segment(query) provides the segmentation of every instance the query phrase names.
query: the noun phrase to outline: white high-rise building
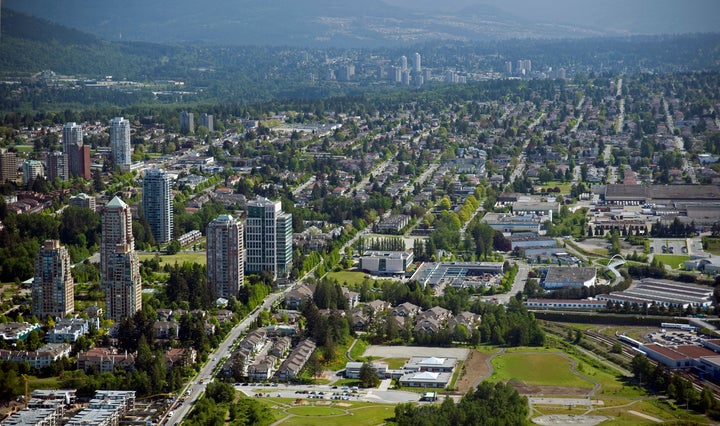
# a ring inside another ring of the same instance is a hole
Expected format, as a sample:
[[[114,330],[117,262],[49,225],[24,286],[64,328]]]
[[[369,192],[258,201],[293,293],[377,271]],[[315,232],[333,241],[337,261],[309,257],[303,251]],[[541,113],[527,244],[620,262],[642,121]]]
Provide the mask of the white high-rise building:
[[[404,56],[401,56],[399,60],[399,64],[401,71],[404,71],[408,69],[408,62],[407,57],[403,55]]]
[[[230,215],[221,215],[209,223],[206,231],[207,243],[207,273],[208,287],[215,288],[217,297],[228,299],[232,296],[237,297],[240,287],[244,285],[244,256],[243,225],[241,221]]]
[[[128,120],[123,117],[115,117],[110,122],[109,130],[110,134],[110,145],[113,153],[114,163],[115,167],[128,170],[132,162],[131,149],[131,133],[129,120]]]
[[[35,160],[28,160],[23,163],[22,167],[23,173],[23,184],[26,185],[29,183],[34,182],[36,178],[45,176],[44,169],[42,162]]]
[[[173,238],[173,230],[172,179],[165,171],[157,169],[152,169],[147,171],[143,180],[142,207],[143,216],[147,221],[154,238],[157,243],[167,243]]]
[[[262,197],[257,197],[256,199],[247,203],[248,213],[245,226],[246,246],[247,250],[246,269],[247,273],[259,273],[265,271],[271,272],[274,278],[285,277],[289,274],[292,263],[292,215],[282,211],[281,202],[274,202]]]
[[[422,70],[421,63],[421,56],[420,54],[416,52],[414,55],[414,71],[419,74]]]

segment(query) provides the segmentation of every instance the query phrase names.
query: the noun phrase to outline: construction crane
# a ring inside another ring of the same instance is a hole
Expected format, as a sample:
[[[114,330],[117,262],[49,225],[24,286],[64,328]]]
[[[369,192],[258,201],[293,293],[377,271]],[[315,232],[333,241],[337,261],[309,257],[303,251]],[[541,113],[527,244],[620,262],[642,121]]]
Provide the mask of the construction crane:
[[[29,400],[29,381],[28,377],[24,374],[21,374],[22,379],[23,377],[25,388],[24,398],[25,408],[29,407],[28,406]]]

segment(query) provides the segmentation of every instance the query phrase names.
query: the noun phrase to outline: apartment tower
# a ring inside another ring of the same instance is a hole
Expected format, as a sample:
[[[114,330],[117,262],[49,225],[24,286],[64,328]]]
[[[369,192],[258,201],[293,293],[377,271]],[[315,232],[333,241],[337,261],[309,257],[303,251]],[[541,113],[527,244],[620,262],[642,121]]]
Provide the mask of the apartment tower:
[[[143,180],[142,207],[143,216],[147,221],[154,238],[157,243],[167,243],[172,239],[173,233],[173,226],[172,185],[171,178],[165,171],[157,169],[152,169],[147,171]]]
[[[209,223],[206,231],[207,243],[207,273],[208,285],[216,290],[216,296],[228,299],[232,296],[237,297],[240,288],[244,283],[244,258],[243,225],[241,221],[230,215],[223,214]]]
[[[39,251],[35,259],[34,266],[35,274],[32,289],[32,311],[34,316],[43,319],[47,317],[64,318],[74,311],[74,282],[71,272],[71,261],[67,249],[57,240],[47,240]]]
[[[246,221],[246,247],[247,251],[246,268],[246,273],[259,273],[263,271],[267,271],[273,274],[274,278],[286,277],[290,271],[292,262],[292,215],[282,211],[280,201],[274,202],[262,197],[258,197],[254,200],[248,202],[248,213]]]

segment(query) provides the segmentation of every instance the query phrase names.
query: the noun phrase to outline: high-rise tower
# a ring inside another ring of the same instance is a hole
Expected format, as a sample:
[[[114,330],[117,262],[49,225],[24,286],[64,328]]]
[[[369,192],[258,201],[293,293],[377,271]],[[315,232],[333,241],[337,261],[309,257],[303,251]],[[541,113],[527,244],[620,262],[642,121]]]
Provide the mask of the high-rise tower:
[[[71,262],[67,249],[57,240],[47,240],[36,256],[34,265],[35,269],[35,275],[32,288],[32,313],[39,318],[44,318],[49,316],[57,318],[64,318],[74,311],[74,282],[71,272]]]
[[[128,170],[132,162],[131,151],[131,133],[129,120],[128,120],[123,117],[115,117],[110,122],[109,130],[110,134],[110,145],[113,153],[114,165],[119,168]]]
[[[100,253],[101,273],[101,283],[106,295],[106,314],[108,318],[118,321],[125,317],[133,315],[142,308],[142,286],[139,268],[139,260],[134,248],[134,240],[132,232],[132,215],[129,206],[116,196],[104,208],[102,214],[102,233]]]
[[[414,55],[414,72],[419,74],[422,70],[421,63],[421,57],[420,53],[416,52]]]
[[[258,273],[264,271],[271,272],[275,278],[286,277],[292,266],[292,215],[282,211],[280,202],[274,202],[262,197],[257,197],[255,200],[248,202],[248,213],[246,221],[246,243],[247,251],[246,272],[251,273]]]
[[[173,214],[172,201],[171,178],[164,170],[152,169],[147,171],[143,180],[142,207],[143,214],[149,225],[154,238],[157,243],[165,243],[171,240],[173,235]]]
[[[229,299],[230,296],[237,296],[240,288],[244,283],[244,258],[243,227],[242,222],[230,215],[220,215],[208,225],[206,232],[207,242],[207,273],[208,285],[215,288],[217,297]]]
[[[401,71],[404,71],[408,69],[408,61],[406,56],[402,55],[399,60],[399,64]]]
[[[194,133],[195,129],[194,118],[194,113],[184,111],[180,113],[180,122],[181,132],[188,133]]]
[[[63,127],[62,133],[63,139],[63,152],[67,159],[67,166],[69,175],[76,178],[80,173],[80,149],[83,145],[83,132],[81,126],[74,122],[68,122]]]

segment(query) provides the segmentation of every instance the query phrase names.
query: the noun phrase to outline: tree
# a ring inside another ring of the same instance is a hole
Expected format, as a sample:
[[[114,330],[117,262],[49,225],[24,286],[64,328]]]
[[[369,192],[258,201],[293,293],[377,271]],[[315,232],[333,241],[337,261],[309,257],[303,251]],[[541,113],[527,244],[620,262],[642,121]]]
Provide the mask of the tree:
[[[366,361],[362,365],[359,373],[360,377],[361,386],[365,388],[373,388],[379,385],[380,381],[377,370],[372,363]]]

